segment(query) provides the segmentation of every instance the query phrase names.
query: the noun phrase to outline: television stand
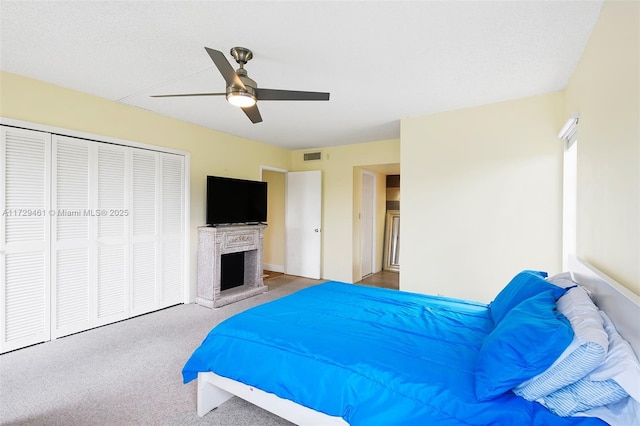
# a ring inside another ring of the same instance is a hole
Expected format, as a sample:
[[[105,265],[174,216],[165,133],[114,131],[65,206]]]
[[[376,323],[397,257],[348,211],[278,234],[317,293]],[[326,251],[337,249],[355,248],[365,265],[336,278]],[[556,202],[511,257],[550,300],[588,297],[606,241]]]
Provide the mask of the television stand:
[[[198,227],[197,276],[197,292],[196,303],[211,308],[216,308],[266,292],[268,288],[263,281],[263,239],[265,224],[257,224],[255,225],[232,225],[215,227],[205,226]],[[222,291],[222,256],[227,254],[244,252],[244,259],[243,284]]]

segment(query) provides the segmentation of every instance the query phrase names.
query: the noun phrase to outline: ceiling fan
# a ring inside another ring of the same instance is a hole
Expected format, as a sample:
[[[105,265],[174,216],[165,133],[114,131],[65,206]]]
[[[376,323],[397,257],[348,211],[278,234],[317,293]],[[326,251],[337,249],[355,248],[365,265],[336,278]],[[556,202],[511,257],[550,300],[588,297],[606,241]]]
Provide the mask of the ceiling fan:
[[[249,78],[244,66],[253,56],[251,50],[241,47],[233,47],[230,52],[240,67],[235,71],[222,52],[206,47],[205,49],[226,81],[226,93],[202,93],[154,95],[150,97],[176,97],[199,96],[226,96],[227,101],[233,105],[240,107],[254,124],[263,121],[256,103],[256,101],[277,101],[281,100],[304,101],[328,101],[331,93],[283,90],[259,88],[254,80]]]

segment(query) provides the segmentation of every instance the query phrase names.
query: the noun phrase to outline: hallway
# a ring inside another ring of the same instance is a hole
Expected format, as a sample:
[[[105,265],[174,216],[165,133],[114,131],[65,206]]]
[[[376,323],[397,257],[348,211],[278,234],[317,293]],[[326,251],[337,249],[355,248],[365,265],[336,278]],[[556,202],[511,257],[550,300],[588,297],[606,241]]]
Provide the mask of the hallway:
[[[370,286],[380,287],[398,290],[399,288],[399,273],[397,272],[387,271],[383,270],[383,271],[370,275],[366,277],[362,280],[356,284],[360,284]]]

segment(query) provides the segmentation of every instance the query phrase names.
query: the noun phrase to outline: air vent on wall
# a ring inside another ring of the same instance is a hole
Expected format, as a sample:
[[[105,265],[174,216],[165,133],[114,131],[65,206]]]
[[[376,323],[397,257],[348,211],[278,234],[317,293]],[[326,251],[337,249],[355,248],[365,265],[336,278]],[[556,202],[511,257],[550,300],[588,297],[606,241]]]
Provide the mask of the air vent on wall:
[[[319,152],[310,152],[304,153],[304,161],[312,161],[321,160],[322,158],[322,152],[318,151]]]

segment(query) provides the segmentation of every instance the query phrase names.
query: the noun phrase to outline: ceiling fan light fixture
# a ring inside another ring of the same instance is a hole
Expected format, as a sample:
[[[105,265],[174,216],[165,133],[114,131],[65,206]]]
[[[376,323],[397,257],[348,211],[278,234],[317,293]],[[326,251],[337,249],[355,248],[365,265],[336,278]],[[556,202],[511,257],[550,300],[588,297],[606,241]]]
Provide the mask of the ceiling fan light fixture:
[[[235,106],[242,108],[254,106],[256,104],[256,100],[255,96],[248,92],[244,91],[232,91],[226,94],[226,98],[229,103]]]

